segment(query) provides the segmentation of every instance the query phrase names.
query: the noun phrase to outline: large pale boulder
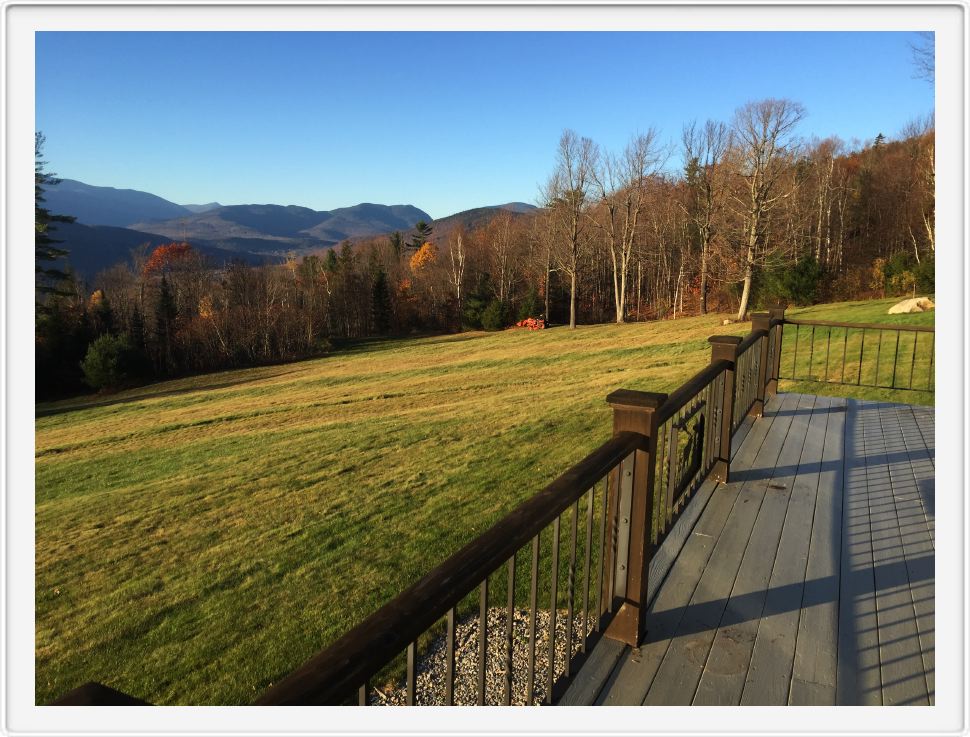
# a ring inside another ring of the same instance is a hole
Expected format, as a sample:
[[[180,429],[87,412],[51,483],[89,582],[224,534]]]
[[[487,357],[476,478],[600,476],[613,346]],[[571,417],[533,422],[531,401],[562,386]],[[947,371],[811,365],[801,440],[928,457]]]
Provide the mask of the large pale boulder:
[[[910,298],[902,301],[894,305],[888,310],[888,314],[902,314],[917,313],[932,310],[935,308],[933,301],[927,298]]]

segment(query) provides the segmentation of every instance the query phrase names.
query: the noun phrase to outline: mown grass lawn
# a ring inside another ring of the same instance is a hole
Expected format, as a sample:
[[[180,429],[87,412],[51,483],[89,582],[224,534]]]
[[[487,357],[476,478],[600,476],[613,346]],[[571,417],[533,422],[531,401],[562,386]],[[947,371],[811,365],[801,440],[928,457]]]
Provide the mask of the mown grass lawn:
[[[96,680],[159,704],[243,704],[351,627],[609,437],[612,418],[603,398],[616,387],[670,392],[708,361],[712,333],[746,334],[750,324],[721,326],[722,315],[655,323],[485,333],[365,343],[322,359],[282,366],[226,372],[158,384],[108,397],[93,396],[36,407],[36,701],[43,704],[85,681]],[[884,313],[895,300],[814,307],[792,313],[807,318],[932,324],[932,313],[892,318]]]

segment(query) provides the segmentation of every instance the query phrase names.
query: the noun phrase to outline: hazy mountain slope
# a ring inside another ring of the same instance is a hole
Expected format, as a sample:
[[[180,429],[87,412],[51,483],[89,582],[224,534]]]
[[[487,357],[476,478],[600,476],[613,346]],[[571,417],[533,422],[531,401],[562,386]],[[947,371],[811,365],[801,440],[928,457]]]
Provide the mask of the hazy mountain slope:
[[[201,213],[222,207],[221,203],[215,202],[212,202],[204,204],[186,204],[182,206],[194,213]]]
[[[221,241],[229,239],[263,239],[267,241],[264,251],[302,250],[327,246],[345,239],[372,236],[399,230],[406,231],[411,229],[417,221],[432,219],[424,211],[409,205],[388,206],[370,203],[363,203],[355,206],[328,211],[315,211],[306,207],[271,205],[247,205],[227,206],[162,222],[146,222],[135,224],[135,228],[181,240],[198,240]]]
[[[450,232],[459,227],[470,230],[486,225],[495,217],[506,212],[510,213],[514,219],[526,216],[538,208],[522,203],[510,203],[504,205],[475,208],[457,213],[437,220],[433,224],[435,237],[438,239],[446,237]]]
[[[68,251],[67,260],[77,275],[90,282],[99,272],[116,264],[130,261],[132,250],[146,244],[150,249],[173,240],[164,236],[111,226],[89,226],[78,223],[61,223],[51,227],[51,236],[61,241],[57,246]],[[266,256],[242,249],[234,250],[225,249],[206,242],[194,241],[192,246],[207,256],[214,266],[221,266],[236,258],[252,263],[262,263],[269,260]]]
[[[430,222],[431,218],[427,213],[411,205],[398,205],[388,206],[370,203],[362,203],[353,207],[339,208],[328,213],[328,217],[318,224],[304,231],[305,234],[319,239],[340,241],[345,239],[378,235],[395,231],[409,232],[419,220]]]
[[[187,208],[149,193],[130,189],[118,189],[110,187],[93,186],[76,180],[64,179],[58,184],[46,187],[44,196],[47,208],[54,213],[74,216],[81,224],[126,227],[135,223],[169,219],[192,214]]]

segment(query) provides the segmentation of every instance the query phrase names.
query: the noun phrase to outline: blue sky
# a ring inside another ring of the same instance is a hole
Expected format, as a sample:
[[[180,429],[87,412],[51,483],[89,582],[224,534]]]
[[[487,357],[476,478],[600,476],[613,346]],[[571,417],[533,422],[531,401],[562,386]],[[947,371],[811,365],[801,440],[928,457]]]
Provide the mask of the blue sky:
[[[915,34],[878,32],[703,32],[303,33],[123,33],[45,32],[36,35],[36,122],[47,137],[46,159],[57,174],[93,184],[145,190],[182,204],[207,202],[299,204],[323,210],[365,202],[416,205],[437,218],[467,208],[512,201],[533,201],[552,167],[557,139],[567,126],[609,148],[621,148],[632,133],[656,126],[664,140],[677,144],[685,121],[729,118],[745,101],[784,96],[802,103],[809,113],[799,133],[866,140],[881,132],[893,138],[908,121],[934,111],[933,86],[914,78],[909,46]]]

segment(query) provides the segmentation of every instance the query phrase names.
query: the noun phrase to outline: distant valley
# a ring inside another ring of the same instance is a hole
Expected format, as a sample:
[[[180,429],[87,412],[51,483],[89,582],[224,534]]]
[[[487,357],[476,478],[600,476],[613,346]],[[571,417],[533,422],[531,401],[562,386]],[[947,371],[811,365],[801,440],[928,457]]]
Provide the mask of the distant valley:
[[[152,246],[173,240],[190,242],[217,264],[239,259],[252,263],[280,261],[288,254],[304,255],[331,247],[345,240],[356,240],[400,231],[407,234],[419,220],[432,223],[446,233],[457,226],[476,227],[503,210],[517,215],[536,209],[527,203],[510,203],[464,211],[435,222],[426,212],[412,205],[387,205],[366,203],[325,212],[292,205],[261,204],[224,206],[219,203],[180,205],[146,192],[91,185],[75,180],[65,179],[44,191],[45,205],[52,213],[76,216],[76,224],[60,224],[54,234],[69,252],[68,260],[79,275],[89,278],[101,270],[128,258],[133,248],[146,243]]]

